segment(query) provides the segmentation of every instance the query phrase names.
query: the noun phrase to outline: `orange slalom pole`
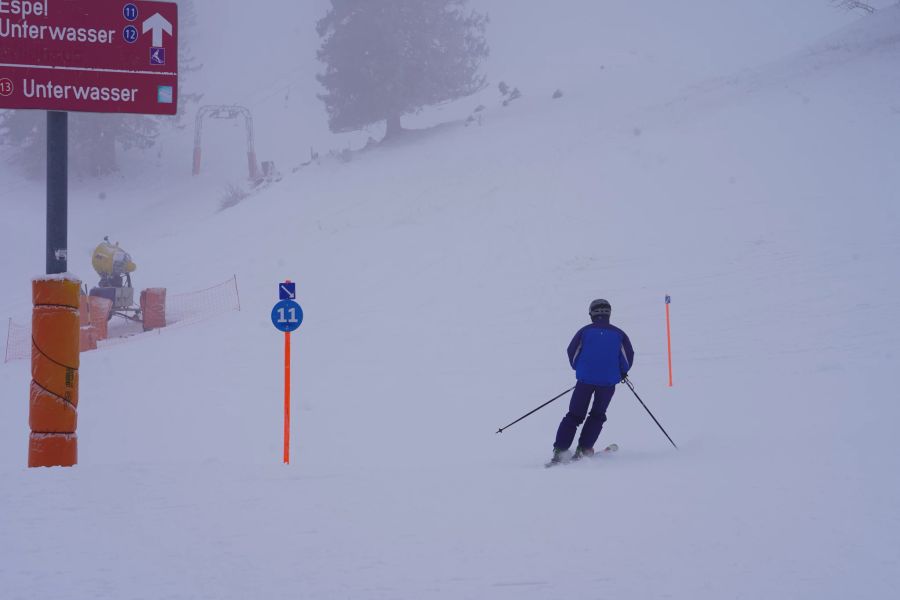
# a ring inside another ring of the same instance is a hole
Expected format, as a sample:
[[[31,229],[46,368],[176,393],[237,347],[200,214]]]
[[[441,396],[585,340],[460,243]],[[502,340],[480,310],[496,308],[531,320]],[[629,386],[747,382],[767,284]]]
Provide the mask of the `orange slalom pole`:
[[[289,464],[290,460],[290,336],[290,332],[285,332],[285,376],[284,399],[284,451],[283,460],[284,464]]]
[[[668,386],[672,388],[673,384],[672,353],[671,342],[670,315],[670,311],[671,297],[667,295],[665,299],[666,311],[666,329],[667,337],[668,359],[668,371],[669,379]]]

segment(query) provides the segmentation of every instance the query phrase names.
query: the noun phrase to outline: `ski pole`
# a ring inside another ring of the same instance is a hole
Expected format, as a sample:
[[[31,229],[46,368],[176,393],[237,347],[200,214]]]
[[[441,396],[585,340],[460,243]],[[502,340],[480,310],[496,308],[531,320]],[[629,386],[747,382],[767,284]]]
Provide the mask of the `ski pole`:
[[[566,390],[545,403],[526,414],[509,424],[504,427],[502,427],[496,432],[497,434],[501,433],[508,428],[529,416],[535,412],[548,405],[569,392],[573,390],[576,386],[572,386],[572,387]]]
[[[633,385],[626,375],[623,379],[624,383],[625,382],[637,399],[648,413],[662,432],[664,433],[672,445],[678,450],[678,447],[662,426],[649,409],[644,403],[638,395]]]

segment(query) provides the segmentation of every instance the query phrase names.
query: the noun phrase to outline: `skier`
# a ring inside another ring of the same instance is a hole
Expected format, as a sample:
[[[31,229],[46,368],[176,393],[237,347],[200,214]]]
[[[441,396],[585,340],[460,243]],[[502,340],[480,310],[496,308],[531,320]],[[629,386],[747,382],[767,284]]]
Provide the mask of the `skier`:
[[[599,299],[590,302],[589,314],[593,323],[582,328],[576,333],[567,350],[570,364],[576,372],[577,382],[571,398],[568,412],[559,424],[550,465],[566,461],[578,427],[584,423],[572,461],[594,454],[594,445],[606,420],[606,412],[614,393],[616,384],[624,380],[633,363],[634,351],[627,334],[620,329],[610,324],[611,306],[607,300]],[[588,417],[588,410],[593,396],[594,402]]]

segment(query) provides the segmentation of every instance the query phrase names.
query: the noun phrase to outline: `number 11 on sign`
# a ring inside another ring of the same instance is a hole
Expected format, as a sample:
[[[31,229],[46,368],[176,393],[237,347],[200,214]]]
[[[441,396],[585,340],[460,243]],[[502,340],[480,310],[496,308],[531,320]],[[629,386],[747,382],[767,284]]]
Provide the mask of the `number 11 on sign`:
[[[283,325],[286,324],[290,324],[299,323],[297,316],[297,309],[293,307],[285,308],[281,307],[277,309],[279,314],[278,323]],[[287,318],[285,317],[287,312]]]
[[[290,425],[291,421],[290,412],[291,368],[291,333],[299,327],[303,319],[303,311],[299,304],[290,298],[276,303],[271,312],[271,319],[274,326],[277,330],[284,332],[284,422],[283,461],[285,465],[290,463]],[[288,281],[280,285],[280,287],[286,285],[292,283]]]

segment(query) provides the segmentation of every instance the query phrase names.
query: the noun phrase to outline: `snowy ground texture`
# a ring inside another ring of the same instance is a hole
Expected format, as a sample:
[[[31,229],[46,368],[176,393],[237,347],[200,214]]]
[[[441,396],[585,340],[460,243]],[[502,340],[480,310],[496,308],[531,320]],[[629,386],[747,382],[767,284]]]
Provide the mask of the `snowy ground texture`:
[[[900,462],[896,384],[900,337],[900,6],[858,20],[817,1],[599,3],[581,0],[563,15],[546,2],[477,1],[492,13],[490,78],[521,87],[525,97],[502,109],[495,91],[414,117],[407,125],[432,128],[342,162],[322,161],[222,212],[218,201],[241,169],[238,129],[212,138],[203,177],[189,178],[190,134],[172,135],[161,158],[125,160],[121,176],[100,182],[73,182],[69,269],[90,279],[89,250],[106,234],[121,242],[137,261],[136,286],[188,290],[238,275],[243,310],[82,355],[79,418],[80,465],[71,469],[26,469],[28,361],[0,365],[0,599],[89,599],[550,599],[885,599],[900,587]],[[206,44],[207,102],[241,100],[258,111],[260,159],[275,158],[284,173],[304,160],[310,147],[359,147],[360,137],[328,138],[314,92],[311,25],[326,3],[310,1],[266,40],[298,40],[278,65],[262,46],[243,84],[230,78],[232,49]],[[595,296],[612,300],[614,322],[629,332],[638,353],[632,381],[681,449],[672,449],[625,387],[617,391],[601,441],[622,446],[616,455],[545,471],[564,399],[497,436],[495,430],[575,383],[563,351]],[[3,165],[0,317],[28,315],[29,279],[43,267],[43,188]],[[294,341],[294,462],[281,466],[281,337],[268,322],[278,280],[295,279],[307,319]],[[270,18],[238,2],[200,3],[200,22],[264,31]],[[675,387],[666,387],[663,295],[672,294]],[[480,102],[488,107],[479,126],[458,123]]]

